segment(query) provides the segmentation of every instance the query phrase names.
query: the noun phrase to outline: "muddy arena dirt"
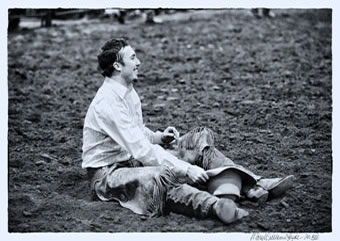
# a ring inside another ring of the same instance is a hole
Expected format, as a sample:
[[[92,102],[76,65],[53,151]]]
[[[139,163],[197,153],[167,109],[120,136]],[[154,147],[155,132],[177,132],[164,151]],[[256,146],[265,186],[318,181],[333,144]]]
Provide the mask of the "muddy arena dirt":
[[[109,19],[93,19],[43,28],[23,29],[8,33],[8,226],[9,232],[328,232],[332,231],[332,62],[332,34],[331,9],[290,10],[276,10],[274,18],[256,18],[247,10],[216,10],[190,11],[169,16],[160,24],[147,24],[143,22],[131,21],[121,25]],[[217,148],[234,161],[265,177],[278,177],[293,174],[297,178],[295,186],[282,199],[274,199],[261,206],[242,199],[239,204],[251,214],[242,220],[227,226],[214,218],[201,220],[173,213],[157,218],[147,218],[139,216],[113,202],[91,201],[86,171],[81,169],[82,126],[87,109],[103,79],[97,68],[97,56],[100,48],[107,39],[122,36],[127,36],[142,63],[139,71],[140,75],[135,87],[141,98],[145,124],[152,130],[162,130],[171,125],[176,127],[182,134],[198,126],[207,126],[215,132]]]

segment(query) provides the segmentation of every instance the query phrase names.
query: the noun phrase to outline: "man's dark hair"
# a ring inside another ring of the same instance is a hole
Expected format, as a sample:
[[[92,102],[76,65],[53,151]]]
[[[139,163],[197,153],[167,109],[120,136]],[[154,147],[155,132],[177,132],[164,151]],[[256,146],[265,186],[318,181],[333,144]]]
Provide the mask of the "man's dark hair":
[[[113,63],[116,62],[123,64],[122,57],[119,53],[120,50],[125,47],[129,45],[126,39],[122,38],[115,38],[117,39],[112,39],[106,42],[102,48],[101,47],[102,52],[97,56],[99,66],[102,71],[102,75],[104,76],[111,77],[114,70]]]

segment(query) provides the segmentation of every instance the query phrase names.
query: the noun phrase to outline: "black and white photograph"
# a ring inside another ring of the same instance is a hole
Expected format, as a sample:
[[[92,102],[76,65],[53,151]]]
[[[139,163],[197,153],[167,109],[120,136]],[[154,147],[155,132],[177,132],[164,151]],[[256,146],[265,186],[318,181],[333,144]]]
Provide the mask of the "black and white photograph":
[[[333,39],[334,9],[327,7],[286,8],[253,6],[247,7],[195,8],[157,7],[151,8],[133,7],[119,7],[113,5],[95,8],[71,7],[7,7],[7,79],[5,85],[8,94],[7,127],[5,150],[7,154],[7,199],[5,204],[8,234],[47,233],[184,233],[221,234],[238,233],[249,234],[248,240],[256,241],[269,240],[268,234],[279,233],[282,240],[295,240],[284,235],[298,233],[296,240],[316,240],[335,231],[333,189],[336,184],[333,179],[333,96]]]

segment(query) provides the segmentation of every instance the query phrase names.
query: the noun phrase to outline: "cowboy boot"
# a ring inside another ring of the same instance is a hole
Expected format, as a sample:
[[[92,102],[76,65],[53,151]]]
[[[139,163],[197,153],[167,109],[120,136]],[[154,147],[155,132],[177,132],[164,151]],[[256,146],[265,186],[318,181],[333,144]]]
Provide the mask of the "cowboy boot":
[[[263,178],[259,179],[256,185],[245,192],[245,196],[252,201],[259,203],[257,204],[261,204],[265,203],[268,199],[271,199],[276,198],[281,196],[289,189],[293,186],[293,182],[295,178],[293,175],[292,175],[282,178]]]
[[[278,197],[282,195],[289,189],[293,186],[293,183],[295,179],[294,175],[290,175],[283,178],[265,178],[261,179],[257,182],[257,186],[260,186],[264,190],[269,192],[269,196],[270,198],[274,198]]]
[[[240,219],[243,217],[248,216],[248,212],[242,209],[238,208],[232,200],[223,198],[219,198],[210,194],[207,192],[199,190],[187,184],[183,184],[171,188],[168,190],[166,203],[167,209],[172,211],[190,216],[194,216],[202,218],[205,218],[209,216],[215,216],[219,218],[222,222],[228,224]]]

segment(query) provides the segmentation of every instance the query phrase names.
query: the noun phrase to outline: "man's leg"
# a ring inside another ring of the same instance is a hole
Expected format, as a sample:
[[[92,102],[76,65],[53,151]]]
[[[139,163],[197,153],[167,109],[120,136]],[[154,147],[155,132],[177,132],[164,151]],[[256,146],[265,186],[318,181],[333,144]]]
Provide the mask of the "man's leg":
[[[256,175],[252,172],[241,166],[236,164],[222,153],[214,147],[214,139],[213,132],[207,128],[201,127],[193,130],[180,138],[177,149],[177,156],[182,159],[193,164],[195,164],[207,170],[223,167],[230,167],[228,176],[235,176],[240,175],[242,182],[241,192],[248,198],[262,203],[266,201],[269,196],[276,197],[282,195],[287,189],[291,188],[293,184],[294,176],[289,176],[282,178],[263,179],[262,177]],[[214,181],[221,182],[226,181],[225,175],[219,175],[211,179]],[[227,195],[229,194],[227,189],[224,189]],[[211,181],[207,184],[211,183]]]
[[[183,214],[190,216],[195,216],[201,218],[213,217],[217,217],[221,222],[228,224],[237,221],[243,217],[248,216],[248,212],[244,210],[237,207],[233,200],[226,198],[219,198],[207,192],[199,190],[187,184],[182,184],[170,188],[167,193],[166,206],[167,210]]]
[[[118,163],[97,169],[94,174],[91,181],[91,190],[94,194],[95,197],[103,201],[108,201],[115,200],[119,202],[121,206],[125,207],[138,214],[147,215],[158,215],[162,213],[164,206],[167,186],[176,181],[175,177],[168,169],[160,167],[142,167],[138,165],[135,167],[128,161],[121,163]]]
[[[96,171],[92,179],[91,187],[97,198],[104,201],[116,200],[124,207],[138,214],[156,216],[164,214],[165,209],[180,213],[198,217],[216,216],[225,223],[229,223],[239,219],[249,214],[244,210],[237,208],[234,202],[226,199],[222,200],[206,192],[201,191],[186,184],[180,184],[177,178],[169,169],[160,167],[140,167],[132,168],[130,164],[124,163],[101,168]]]

